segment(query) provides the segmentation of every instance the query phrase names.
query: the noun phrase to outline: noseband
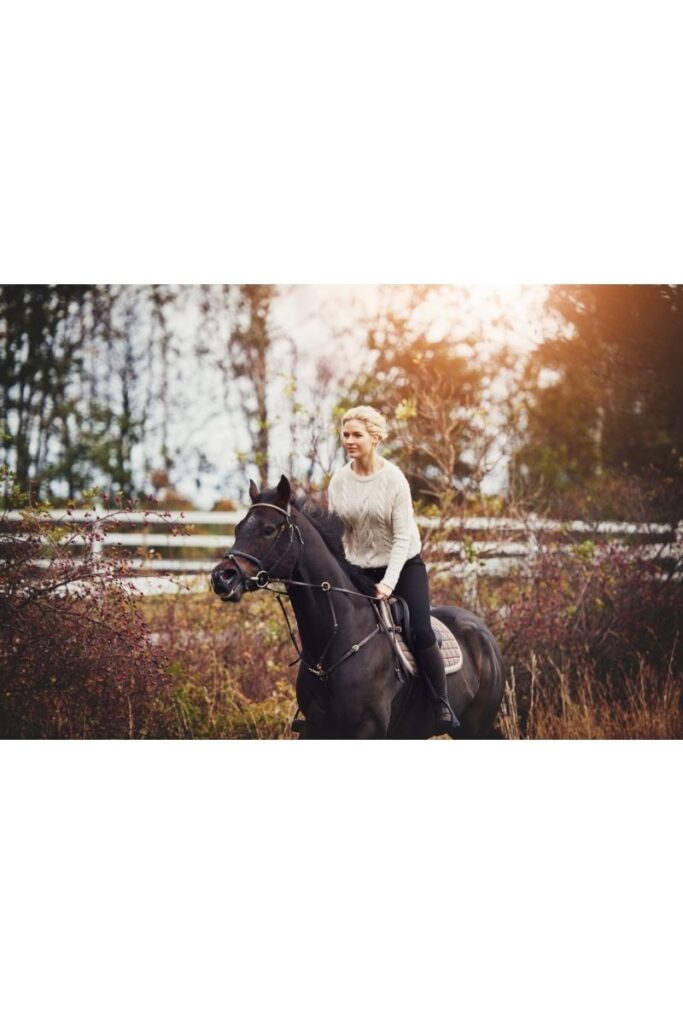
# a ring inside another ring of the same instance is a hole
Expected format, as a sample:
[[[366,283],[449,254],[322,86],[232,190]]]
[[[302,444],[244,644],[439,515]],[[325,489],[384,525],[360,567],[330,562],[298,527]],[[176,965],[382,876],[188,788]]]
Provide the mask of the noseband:
[[[296,535],[300,544],[298,556],[292,572],[296,571],[304,544],[299,528],[292,520],[291,505],[284,509],[276,505],[264,502],[258,502],[250,506],[250,513],[260,508],[269,508],[275,510],[285,517],[285,521],[281,525],[272,541],[260,559],[250,553],[244,552],[234,547],[226,554],[225,559],[232,561],[239,575],[240,580],[246,591],[250,592],[267,587],[270,582],[278,578],[271,575],[273,571],[286,555]],[[282,533],[287,528],[289,535],[289,542],[284,551],[270,567],[264,568],[263,561],[279,540]],[[258,568],[256,575],[248,576],[235,556],[239,556],[246,559]]]

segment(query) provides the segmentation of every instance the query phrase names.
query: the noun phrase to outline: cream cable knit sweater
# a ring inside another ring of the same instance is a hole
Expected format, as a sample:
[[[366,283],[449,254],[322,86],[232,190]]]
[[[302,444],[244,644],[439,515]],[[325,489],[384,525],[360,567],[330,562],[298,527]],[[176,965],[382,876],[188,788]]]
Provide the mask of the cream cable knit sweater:
[[[348,463],[334,473],[328,488],[328,506],[340,517],[345,527],[343,542],[346,555],[351,563],[364,567],[387,566],[382,583],[394,590],[405,561],[421,551],[421,542],[414,514],[409,484],[401,469],[383,459],[380,469],[370,476],[358,476]]]

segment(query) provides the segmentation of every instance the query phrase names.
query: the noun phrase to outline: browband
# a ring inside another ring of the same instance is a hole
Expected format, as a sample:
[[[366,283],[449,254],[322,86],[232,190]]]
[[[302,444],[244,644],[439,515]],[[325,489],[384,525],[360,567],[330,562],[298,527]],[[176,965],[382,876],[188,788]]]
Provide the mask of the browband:
[[[286,510],[276,505],[264,502],[260,502],[256,503],[252,503],[250,507],[250,511],[257,508],[264,507],[271,508],[276,510],[287,517],[291,517],[291,506],[288,505],[288,508]]]

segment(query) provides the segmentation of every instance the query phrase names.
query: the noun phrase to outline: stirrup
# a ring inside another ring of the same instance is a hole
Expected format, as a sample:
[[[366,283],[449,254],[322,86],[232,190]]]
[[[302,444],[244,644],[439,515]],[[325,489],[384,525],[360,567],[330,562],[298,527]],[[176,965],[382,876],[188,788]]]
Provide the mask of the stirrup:
[[[445,699],[441,698],[434,703],[434,714],[435,724],[438,730],[437,735],[446,734],[451,734],[460,727],[461,723],[450,705]],[[448,719],[445,718],[447,713]]]

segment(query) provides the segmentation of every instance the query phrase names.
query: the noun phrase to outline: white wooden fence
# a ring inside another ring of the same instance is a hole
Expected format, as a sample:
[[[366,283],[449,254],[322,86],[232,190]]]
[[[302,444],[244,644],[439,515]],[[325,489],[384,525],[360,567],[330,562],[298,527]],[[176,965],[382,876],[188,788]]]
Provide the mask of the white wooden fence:
[[[230,512],[115,512],[96,506],[88,510],[52,510],[44,514],[46,527],[87,524],[90,535],[77,534],[68,540],[76,548],[87,548],[86,557],[97,560],[105,548],[116,548],[130,553],[126,563],[135,573],[136,586],[146,593],[187,592],[208,587],[208,575],[222,555],[234,542],[232,528],[244,515],[246,510]],[[506,576],[526,561],[531,562],[542,550],[542,539],[551,536],[559,540],[559,547],[569,549],[581,540],[610,538],[623,545],[637,544],[641,554],[673,566],[678,577],[683,556],[683,521],[676,528],[658,523],[602,522],[560,521],[531,516],[525,519],[474,517],[452,520],[438,525],[467,536],[468,540],[443,540],[433,547],[432,569],[461,578],[467,588],[480,576]],[[223,534],[173,534],[171,527],[221,526],[226,528]],[[170,557],[174,549],[202,549],[211,555],[206,559]],[[427,542],[438,521],[425,517],[417,517],[424,538]],[[22,513],[14,512],[0,513],[0,531],[3,523],[21,523]],[[116,527],[142,527],[130,532]]]

